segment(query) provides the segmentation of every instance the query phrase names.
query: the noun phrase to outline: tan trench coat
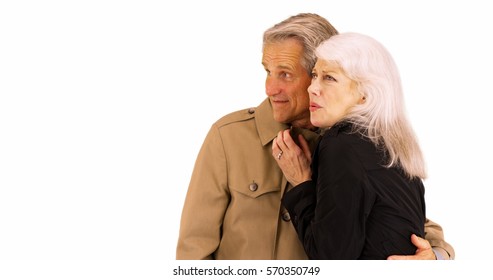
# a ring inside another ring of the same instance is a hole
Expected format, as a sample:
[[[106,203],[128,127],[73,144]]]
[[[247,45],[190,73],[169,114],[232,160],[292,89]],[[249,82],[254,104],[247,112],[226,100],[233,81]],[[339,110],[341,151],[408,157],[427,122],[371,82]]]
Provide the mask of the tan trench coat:
[[[267,98],[259,107],[235,112],[225,116],[213,124],[203,144],[196,161],[183,209],[176,255],[176,259],[242,259],[246,260],[263,259],[303,259],[307,258],[286,210],[281,206],[281,198],[286,189],[291,187],[287,182],[271,154],[271,143],[279,131],[289,127],[274,121],[270,103]],[[441,226],[431,222],[431,227],[426,226],[427,238],[433,246],[440,246],[453,255],[453,248],[444,241]],[[315,148],[318,134],[307,130],[299,131]]]

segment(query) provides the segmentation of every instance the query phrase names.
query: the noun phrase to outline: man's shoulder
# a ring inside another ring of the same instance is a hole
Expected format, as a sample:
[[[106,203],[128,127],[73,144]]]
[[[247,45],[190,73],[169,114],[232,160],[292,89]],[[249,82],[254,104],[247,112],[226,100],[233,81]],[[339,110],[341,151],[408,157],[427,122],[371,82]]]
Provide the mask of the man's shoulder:
[[[247,108],[235,111],[225,115],[218,120],[217,120],[215,124],[220,127],[230,124],[240,122],[251,120],[255,119],[255,112],[256,108],[254,107],[249,107],[251,108]]]

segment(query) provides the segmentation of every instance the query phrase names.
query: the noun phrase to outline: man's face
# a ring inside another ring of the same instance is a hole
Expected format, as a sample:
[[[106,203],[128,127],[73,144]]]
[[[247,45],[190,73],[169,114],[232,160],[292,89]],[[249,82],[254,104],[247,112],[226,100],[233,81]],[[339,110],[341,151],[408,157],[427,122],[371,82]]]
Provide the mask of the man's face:
[[[288,39],[281,41],[264,45],[262,63],[267,73],[265,85],[266,89],[266,93],[270,100],[273,108],[274,119],[279,122],[289,124],[298,127],[311,128],[309,108],[309,99],[307,89],[311,82],[311,78],[307,71],[301,66],[301,59],[303,52],[303,48],[300,42],[294,39]]]

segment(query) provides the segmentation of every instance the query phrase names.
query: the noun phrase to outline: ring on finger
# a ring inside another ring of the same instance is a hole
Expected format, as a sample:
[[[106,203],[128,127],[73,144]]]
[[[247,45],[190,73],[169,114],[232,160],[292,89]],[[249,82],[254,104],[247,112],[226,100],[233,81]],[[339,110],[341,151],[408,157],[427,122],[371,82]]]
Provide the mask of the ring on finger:
[[[279,161],[283,153],[282,149],[277,156],[277,158]]]

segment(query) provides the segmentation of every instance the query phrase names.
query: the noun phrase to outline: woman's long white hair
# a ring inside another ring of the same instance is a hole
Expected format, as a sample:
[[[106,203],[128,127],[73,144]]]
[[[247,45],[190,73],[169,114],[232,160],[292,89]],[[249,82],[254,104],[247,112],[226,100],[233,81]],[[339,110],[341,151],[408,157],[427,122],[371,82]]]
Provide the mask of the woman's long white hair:
[[[383,45],[374,39],[366,35],[355,33],[344,33],[330,37],[317,48],[316,53],[318,58],[329,61],[335,61],[342,69],[349,78],[356,82],[359,91],[365,98],[365,102],[357,106],[343,119],[354,124],[357,130],[367,136],[376,145],[384,147],[388,157],[387,167],[398,166],[411,178],[426,178],[426,173],[424,159],[415,134],[406,116],[400,76],[396,65],[391,55]]]

